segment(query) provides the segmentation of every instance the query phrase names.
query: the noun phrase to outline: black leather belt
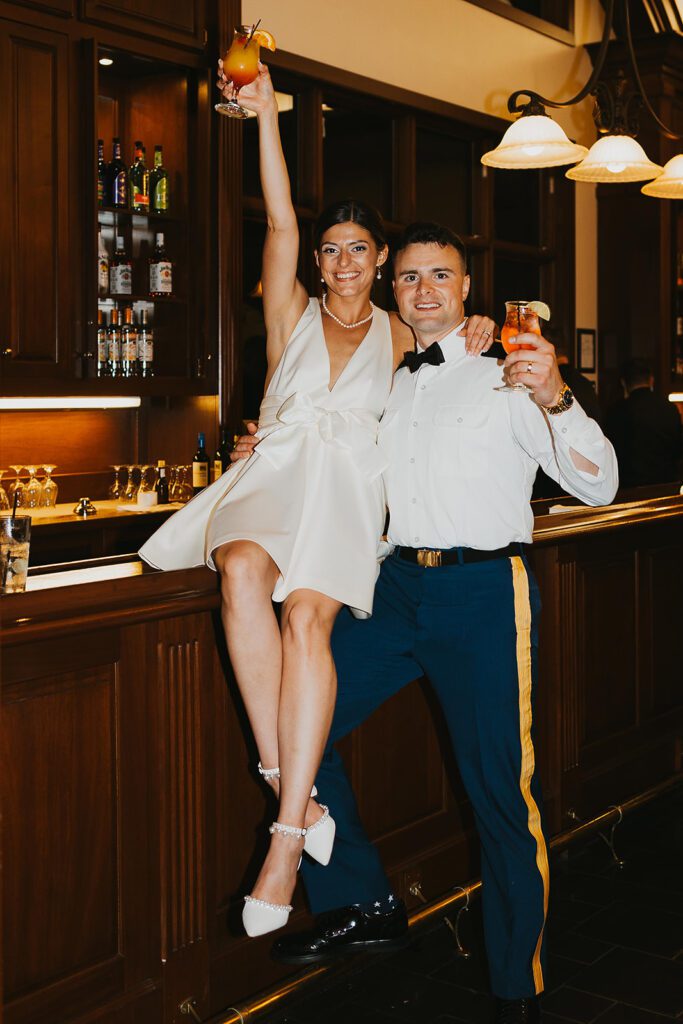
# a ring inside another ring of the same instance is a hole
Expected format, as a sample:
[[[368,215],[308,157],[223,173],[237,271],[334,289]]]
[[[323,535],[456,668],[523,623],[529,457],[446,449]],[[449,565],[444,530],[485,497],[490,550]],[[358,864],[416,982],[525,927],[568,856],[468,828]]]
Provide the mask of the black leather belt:
[[[513,542],[507,546],[493,550],[484,550],[462,547],[443,550],[427,549],[419,549],[407,547],[399,547],[394,551],[398,557],[409,562],[425,567],[438,567],[448,565],[473,563],[515,556],[520,556],[524,554],[524,545],[520,542]]]

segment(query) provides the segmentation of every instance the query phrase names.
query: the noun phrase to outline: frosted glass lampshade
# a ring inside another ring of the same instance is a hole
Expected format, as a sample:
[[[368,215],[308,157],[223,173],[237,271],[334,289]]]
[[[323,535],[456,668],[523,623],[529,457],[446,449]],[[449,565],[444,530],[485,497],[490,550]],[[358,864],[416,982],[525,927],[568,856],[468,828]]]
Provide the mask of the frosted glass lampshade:
[[[484,154],[481,159],[482,164],[505,169],[528,169],[558,166],[577,162],[585,157],[588,151],[584,146],[577,145],[569,140],[561,127],[547,115],[523,115],[507,129],[499,145],[494,149]]]
[[[679,199],[683,197],[683,155],[677,155],[667,162],[663,169],[663,173],[653,180],[645,185],[641,190],[645,195],[661,198]]]
[[[576,181],[604,183],[637,181],[651,179],[662,173],[662,168],[650,161],[645,152],[636,140],[626,135],[610,134],[600,138],[594,143],[585,159],[579,164],[566,172],[566,177]]]

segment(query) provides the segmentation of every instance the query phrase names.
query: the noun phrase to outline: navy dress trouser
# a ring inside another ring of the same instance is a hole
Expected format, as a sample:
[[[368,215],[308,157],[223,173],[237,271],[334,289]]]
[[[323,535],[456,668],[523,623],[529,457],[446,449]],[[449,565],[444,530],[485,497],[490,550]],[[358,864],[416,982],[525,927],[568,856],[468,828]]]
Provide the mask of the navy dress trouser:
[[[517,999],[543,991],[544,933],[548,901],[548,856],[540,818],[541,799],[531,734],[533,680],[536,669],[539,602],[537,585],[522,556],[425,569],[400,559],[395,553],[384,561],[376,587],[373,617],[364,621],[354,619],[346,608],[340,613],[331,640],[338,676],[338,695],[330,738],[316,782],[322,802],[327,803],[338,827],[332,858],[326,868],[304,857],[303,876],[313,913],[387,897],[390,887],[375,847],[367,838],[343,764],[333,744],[361,724],[384,701],[414,679],[426,674],[443,708],[463,781],[474,811],[482,851],[483,913],[492,990],[500,998]]]

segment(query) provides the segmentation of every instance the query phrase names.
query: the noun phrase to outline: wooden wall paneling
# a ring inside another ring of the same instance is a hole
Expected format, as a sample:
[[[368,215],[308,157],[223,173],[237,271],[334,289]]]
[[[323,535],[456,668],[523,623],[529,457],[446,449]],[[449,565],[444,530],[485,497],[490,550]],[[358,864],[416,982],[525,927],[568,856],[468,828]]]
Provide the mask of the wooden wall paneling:
[[[640,695],[640,713],[643,724],[649,723],[676,707],[680,701],[681,683],[680,631],[683,620],[683,590],[680,583],[683,578],[683,556],[673,535],[665,545],[645,546],[639,553],[640,586],[639,593],[641,610],[639,638],[641,649],[640,663],[642,676]]]
[[[46,12],[52,14],[61,15],[67,17],[75,17],[77,13],[77,0],[12,0],[17,6],[24,7],[41,12]]]
[[[160,879],[160,954],[164,969],[165,1020],[170,1024],[181,1022],[180,1003],[189,996],[195,1000],[199,1015],[204,1018],[208,1011],[208,949],[205,889],[206,862],[204,787],[201,707],[204,682],[211,659],[213,633],[207,616],[191,615],[159,622],[157,647],[159,799],[160,803],[159,835]]]
[[[50,641],[7,651],[3,660],[2,771],[5,789],[3,852],[6,890],[13,892],[13,901],[5,903],[5,992],[7,1021],[17,1024],[40,1017],[65,1021],[119,993],[123,984],[123,952],[119,934],[118,831],[116,772],[116,706],[118,639],[115,633],[102,630],[74,646],[72,641]]]
[[[170,43],[182,45],[201,50],[206,42],[205,0],[131,0],[81,0],[83,19],[106,25],[138,35],[147,35]]]
[[[415,219],[416,199],[416,115],[405,113],[394,118],[394,145],[393,166],[394,170],[392,219],[399,224],[409,224]]]
[[[72,201],[69,165],[69,101],[70,61],[68,36],[0,20],[0,51],[2,70],[3,115],[0,119],[0,191],[4,198],[0,220],[0,284],[9,300],[5,316],[6,335],[0,347],[4,374],[31,378],[61,375],[67,366],[71,315],[70,256],[70,205]]]

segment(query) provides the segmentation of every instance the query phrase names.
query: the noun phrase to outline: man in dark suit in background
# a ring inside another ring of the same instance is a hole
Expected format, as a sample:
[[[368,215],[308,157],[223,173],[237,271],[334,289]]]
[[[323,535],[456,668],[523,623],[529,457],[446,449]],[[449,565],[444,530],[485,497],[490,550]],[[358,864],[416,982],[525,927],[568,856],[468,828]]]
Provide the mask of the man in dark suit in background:
[[[625,488],[681,480],[681,461],[683,457],[683,426],[676,406],[652,391],[654,380],[650,363],[644,358],[633,358],[626,363],[621,377],[626,397],[614,406],[607,418],[605,432],[614,445],[619,465],[620,485]]]

